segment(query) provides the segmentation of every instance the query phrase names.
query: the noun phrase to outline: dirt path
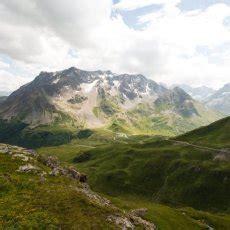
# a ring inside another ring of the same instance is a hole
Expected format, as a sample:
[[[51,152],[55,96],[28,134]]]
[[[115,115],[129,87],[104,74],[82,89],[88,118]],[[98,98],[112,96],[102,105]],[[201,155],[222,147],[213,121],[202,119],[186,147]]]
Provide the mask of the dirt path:
[[[97,148],[95,146],[83,145],[81,145],[77,144],[76,146],[90,148]]]
[[[209,150],[219,152],[226,153],[230,154],[230,151],[222,149],[218,149],[204,146],[193,144],[188,143],[188,142],[181,141],[169,140],[173,143],[187,146],[191,146],[197,148],[205,150]]]

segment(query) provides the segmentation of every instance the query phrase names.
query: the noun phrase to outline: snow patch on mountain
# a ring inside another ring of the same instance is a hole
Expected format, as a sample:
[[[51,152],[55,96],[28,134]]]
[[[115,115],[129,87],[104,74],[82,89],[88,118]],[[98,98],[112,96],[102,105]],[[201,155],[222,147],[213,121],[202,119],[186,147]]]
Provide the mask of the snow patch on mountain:
[[[94,86],[95,87],[99,80],[96,80],[91,83],[82,83],[80,86],[82,90],[84,93],[88,93],[93,90]]]
[[[60,79],[59,78],[55,79],[52,83],[53,84],[57,84],[58,83]]]

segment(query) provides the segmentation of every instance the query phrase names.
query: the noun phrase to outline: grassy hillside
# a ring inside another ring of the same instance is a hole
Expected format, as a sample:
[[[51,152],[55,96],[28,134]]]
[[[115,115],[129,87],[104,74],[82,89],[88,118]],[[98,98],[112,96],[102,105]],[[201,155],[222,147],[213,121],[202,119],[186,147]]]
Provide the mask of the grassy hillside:
[[[230,225],[230,215],[224,214],[214,214],[207,212],[202,211],[198,211],[194,209],[185,207],[186,208],[174,208],[157,203],[142,197],[136,196],[126,196],[122,195],[124,196],[109,197],[115,204],[123,209],[127,210],[139,208],[143,208],[144,207],[148,209],[148,214],[147,212],[146,218],[147,218],[156,224],[158,230],[170,230],[174,229],[181,230],[187,230],[210,229],[209,227],[219,230],[228,230]]]
[[[83,226],[90,228],[91,227],[106,229],[113,226],[106,220],[106,216],[114,211],[101,207],[92,201],[88,200],[86,196],[75,189],[77,188],[81,188],[81,184],[79,182],[69,178],[61,176],[53,176],[49,175],[50,168],[31,158],[28,162],[23,162],[21,156],[22,158],[23,150],[12,147],[10,150],[14,155],[13,159],[10,155],[3,153],[1,148],[0,151],[0,159],[1,163],[0,172],[0,224],[2,229],[55,229],[60,228],[69,229],[74,227],[79,229]],[[17,171],[20,166],[28,164],[29,163],[42,170],[37,173],[34,171],[25,173]],[[41,172],[45,175],[45,179],[42,180]]]
[[[85,181],[85,176],[78,172],[72,167],[60,165],[55,158],[49,158],[39,155],[32,151],[15,146],[0,144],[0,160],[1,164],[0,171],[0,223],[1,229],[127,229],[124,227],[128,225],[135,229],[145,229],[146,226],[153,226],[147,229],[155,229],[153,223],[148,222],[134,214],[126,212],[113,205],[109,200],[97,194],[90,189]]]
[[[217,147],[222,148],[230,148],[230,116],[226,118],[222,119],[211,124],[205,127],[202,127],[198,129],[192,131],[180,136],[176,139],[189,142],[192,143],[201,144],[201,145]]]
[[[46,149],[49,153],[54,154],[66,159],[75,163],[77,167],[87,173],[90,177],[89,181],[93,187],[99,191],[112,195],[127,194],[143,195],[154,200],[173,205],[185,205],[200,209],[227,211],[230,204],[228,195],[230,192],[230,183],[228,179],[230,176],[230,165],[228,161],[221,161],[215,160],[218,153],[210,151],[206,151],[189,146],[174,145],[168,141],[155,143],[142,144],[105,144],[92,147],[92,140],[87,149],[87,143],[84,143],[84,147],[78,152],[78,143],[72,146],[72,151],[67,146],[63,146]],[[43,152],[43,148],[39,151]]]
[[[8,122],[0,119],[0,142],[18,145],[31,148],[37,148],[43,146],[47,146],[58,145],[70,142],[76,135],[77,131],[76,127],[68,125],[63,125],[43,126],[32,128],[27,126],[29,125],[22,122],[15,120]]]
[[[201,150],[190,146],[184,146],[172,143],[169,141],[160,141],[154,140],[150,137],[133,136],[115,138],[116,143],[112,143],[105,137],[97,135],[97,140],[92,136],[89,138],[78,140],[77,139],[68,144],[57,147],[42,148],[38,151],[43,154],[48,153],[56,156],[63,161],[71,163],[79,169],[89,175],[89,182],[93,189],[106,195],[116,203],[119,207],[129,209],[145,207],[149,208],[148,218],[158,225],[159,229],[172,229],[172,226],[177,229],[185,229],[184,226],[188,229],[200,229],[201,219],[205,223],[217,229],[227,229],[230,225],[230,216],[226,214],[225,215],[211,214],[205,211],[199,212],[194,209],[207,210],[213,212],[229,212],[230,198],[229,200],[230,186],[228,178],[230,177],[230,167],[229,162],[214,160],[218,153]],[[196,209],[185,208],[190,206]]]

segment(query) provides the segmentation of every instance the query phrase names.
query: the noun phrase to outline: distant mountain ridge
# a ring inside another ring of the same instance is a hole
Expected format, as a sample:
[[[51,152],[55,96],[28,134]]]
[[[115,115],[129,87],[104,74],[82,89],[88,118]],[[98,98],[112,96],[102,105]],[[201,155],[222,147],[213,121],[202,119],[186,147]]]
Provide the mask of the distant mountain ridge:
[[[0,97],[5,96],[9,96],[11,92],[7,91],[0,91]]]
[[[212,95],[211,96],[207,98],[206,103],[208,106],[222,112],[222,113],[230,115],[230,83],[229,83],[227,84],[226,84]]]
[[[0,103],[4,102],[7,98],[7,96],[0,96]]]
[[[217,90],[204,86],[198,87],[195,88],[184,84],[178,86],[181,88],[191,96],[195,99],[203,103],[209,107],[221,112],[222,113],[228,115],[230,114],[230,83],[229,83],[227,84],[226,84],[221,88]]]
[[[202,101],[204,102],[205,100],[216,92],[217,91],[209,87],[204,86],[196,87],[192,87],[188,85],[183,84],[178,86],[182,89],[195,99],[202,102]]]
[[[85,71],[72,67],[66,70],[55,72],[42,72],[30,83],[23,86],[13,93],[4,101],[0,107],[0,118],[4,120],[18,120],[30,125],[32,128],[41,125],[66,124],[70,124],[78,128],[97,128],[106,127],[112,130],[121,131],[126,131],[132,133],[147,132],[167,135],[173,135],[187,131],[214,121],[222,117],[222,115],[205,107],[194,99],[181,89],[177,87],[171,90],[139,74],[135,75],[123,74],[115,74],[110,71]]]

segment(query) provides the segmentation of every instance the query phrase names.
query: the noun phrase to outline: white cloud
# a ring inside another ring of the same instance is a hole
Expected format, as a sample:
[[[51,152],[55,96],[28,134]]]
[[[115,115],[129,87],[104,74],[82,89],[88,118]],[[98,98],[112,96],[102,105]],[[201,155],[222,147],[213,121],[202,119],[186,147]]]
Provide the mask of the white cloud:
[[[154,4],[161,4],[165,2],[164,0],[122,0],[120,1],[116,4],[114,6],[115,9],[124,10],[135,10],[135,9],[147,6]]]
[[[6,69],[10,67],[10,65],[0,60],[0,69]]]
[[[114,9],[130,11],[130,10],[134,10],[140,8],[151,5],[161,5],[174,6],[178,4],[182,0],[121,0],[116,4],[114,5]]]
[[[164,73],[157,78],[172,83],[178,83],[182,82],[196,85],[203,84],[210,85],[214,87],[219,87],[225,82],[229,81],[230,52],[229,48],[230,36],[230,31],[224,26],[223,21],[230,13],[230,7],[223,4],[216,4],[203,11],[195,11],[187,13],[176,10],[172,10],[169,14],[164,8],[160,11],[138,18],[142,22],[148,22],[148,25],[145,30],[146,36],[152,36],[152,40],[158,41],[159,44],[166,53],[167,61],[162,63],[161,71]],[[209,53],[198,52],[198,47],[203,47],[209,50]],[[220,61],[213,62],[214,58]],[[222,46],[222,50],[218,48]]]
[[[0,70],[0,91],[9,92],[13,91],[14,90],[20,86],[18,85],[22,85],[28,82],[26,79],[18,75],[11,74],[10,72],[4,70]],[[15,78],[17,79],[15,82]]]
[[[122,0],[113,7],[112,0],[100,0],[100,4],[95,0],[19,0],[0,0],[0,54],[11,58],[10,64],[2,60],[0,64],[0,88],[14,89],[23,83],[32,80],[37,73],[42,70],[52,71],[74,66],[85,69],[110,69],[115,72],[141,73],[155,80],[167,83],[187,83],[196,85],[203,84],[219,87],[229,80],[230,53],[229,49],[230,35],[229,27],[224,25],[224,19],[230,15],[230,7],[223,4],[215,4],[203,11],[183,12],[176,6],[181,0]],[[126,25],[119,11],[132,10],[152,4],[161,4],[162,8],[155,12],[139,17],[139,23],[144,25],[141,30],[134,30]],[[111,18],[111,14],[115,7],[117,16]],[[11,85],[4,78],[15,79]],[[6,71],[7,66],[15,71]],[[205,54],[202,49],[207,50]]]

